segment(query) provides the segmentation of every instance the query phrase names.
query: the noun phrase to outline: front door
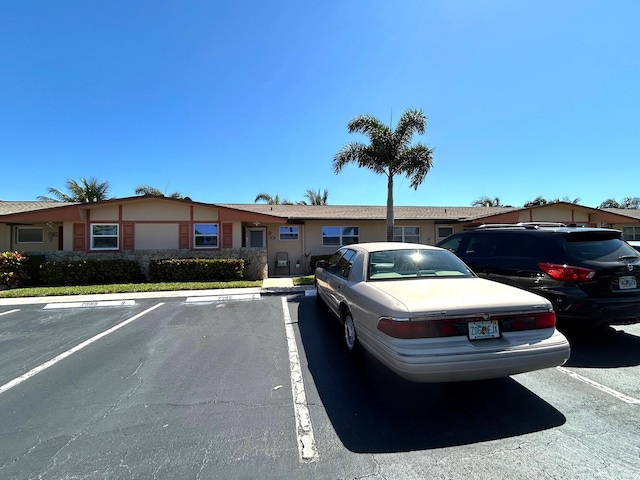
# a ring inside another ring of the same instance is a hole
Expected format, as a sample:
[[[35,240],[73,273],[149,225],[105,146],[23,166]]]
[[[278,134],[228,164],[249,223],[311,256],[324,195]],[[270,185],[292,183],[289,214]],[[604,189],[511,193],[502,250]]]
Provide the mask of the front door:
[[[247,246],[250,248],[266,248],[266,228],[254,228],[247,228]]]

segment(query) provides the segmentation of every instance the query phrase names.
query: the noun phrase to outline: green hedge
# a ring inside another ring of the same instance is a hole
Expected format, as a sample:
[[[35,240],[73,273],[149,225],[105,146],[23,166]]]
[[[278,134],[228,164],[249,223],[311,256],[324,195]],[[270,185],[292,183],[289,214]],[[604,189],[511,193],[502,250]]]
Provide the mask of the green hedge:
[[[43,263],[39,268],[40,285],[55,286],[88,285],[122,283],[133,283],[143,280],[139,262],[131,260],[119,259],[106,259],[102,260],[87,259],[78,261],[52,261]]]
[[[158,282],[173,282],[239,280],[244,277],[244,260],[240,259],[163,259],[161,260],[151,260],[149,266],[149,276],[151,281]]]
[[[312,272],[315,272],[316,266],[317,261],[322,260],[327,260],[334,254],[329,254],[327,255],[314,255],[310,257],[310,267]]]

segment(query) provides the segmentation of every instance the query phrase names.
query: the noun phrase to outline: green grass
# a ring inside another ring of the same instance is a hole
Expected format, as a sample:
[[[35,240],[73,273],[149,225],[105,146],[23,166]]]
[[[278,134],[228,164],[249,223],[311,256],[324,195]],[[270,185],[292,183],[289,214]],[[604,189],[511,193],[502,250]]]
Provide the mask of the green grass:
[[[262,281],[231,281],[227,282],[192,282],[117,284],[82,286],[47,287],[18,288],[6,290],[0,290],[0,298],[42,297],[53,296],[122,293],[167,291],[186,290],[195,290],[241,288],[262,287]],[[313,275],[293,278],[294,285],[313,285]]]

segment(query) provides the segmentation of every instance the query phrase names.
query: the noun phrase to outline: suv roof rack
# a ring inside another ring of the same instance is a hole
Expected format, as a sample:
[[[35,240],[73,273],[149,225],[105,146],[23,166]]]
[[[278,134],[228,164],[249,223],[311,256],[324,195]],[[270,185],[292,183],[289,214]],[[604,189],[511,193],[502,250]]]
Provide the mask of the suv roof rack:
[[[541,227],[566,227],[566,224],[557,222],[519,222],[512,224],[502,224],[498,223],[488,224],[484,224],[477,227],[477,229],[496,228],[518,228],[533,229],[537,229]]]

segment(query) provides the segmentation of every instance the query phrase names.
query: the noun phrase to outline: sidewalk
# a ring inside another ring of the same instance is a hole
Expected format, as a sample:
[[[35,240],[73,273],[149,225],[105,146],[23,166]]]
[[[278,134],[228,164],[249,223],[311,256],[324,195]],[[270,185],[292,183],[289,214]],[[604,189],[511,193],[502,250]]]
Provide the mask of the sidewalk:
[[[84,302],[100,300],[125,300],[151,298],[168,298],[191,297],[223,295],[266,294],[286,294],[301,293],[314,288],[310,285],[293,286],[292,278],[268,278],[263,281],[262,287],[198,290],[161,291],[155,292],[117,293],[108,294],[74,295],[39,297],[0,298],[0,306],[73,302]]]

